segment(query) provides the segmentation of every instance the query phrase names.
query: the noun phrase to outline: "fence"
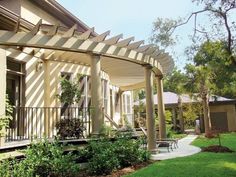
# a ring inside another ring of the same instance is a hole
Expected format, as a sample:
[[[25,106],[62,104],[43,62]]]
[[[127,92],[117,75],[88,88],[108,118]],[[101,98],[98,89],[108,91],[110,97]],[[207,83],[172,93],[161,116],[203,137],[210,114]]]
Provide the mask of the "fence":
[[[15,107],[13,113],[13,120],[11,120],[9,126],[6,130],[6,142],[24,140],[28,140],[44,138],[54,138],[57,134],[57,130],[56,125],[60,120],[67,119],[72,119],[80,122],[80,126],[84,127],[83,136],[86,138],[91,132],[91,123],[90,108],[70,107]]]

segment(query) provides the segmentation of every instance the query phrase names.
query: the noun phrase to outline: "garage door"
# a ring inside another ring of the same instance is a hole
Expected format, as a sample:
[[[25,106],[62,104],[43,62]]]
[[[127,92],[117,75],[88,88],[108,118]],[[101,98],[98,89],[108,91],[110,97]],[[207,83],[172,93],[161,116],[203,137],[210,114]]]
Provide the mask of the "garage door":
[[[212,129],[223,131],[228,131],[228,126],[227,113],[225,112],[213,112],[215,113],[210,113],[211,121]]]

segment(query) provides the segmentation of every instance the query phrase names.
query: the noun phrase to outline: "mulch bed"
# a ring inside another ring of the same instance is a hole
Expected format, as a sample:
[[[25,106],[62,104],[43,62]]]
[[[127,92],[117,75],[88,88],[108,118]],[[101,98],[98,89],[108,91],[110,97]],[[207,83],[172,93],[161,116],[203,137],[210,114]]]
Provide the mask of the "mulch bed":
[[[156,161],[149,160],[151,161],[143,162],[143,163],[128,167],[114,171],[112,174],[108,175],[93,176],[89,176],[86,172],[87,171],[81,171],[79,175],[77,176],[80,177],[120,177],[124,175],[126,175],[135,171],[142,168],[147,166],[155,162]]]
[[[228,148],[228,147],[216,145],[211,145],[213,146],[204,147],[202,148],[202,152],[207,152],[222,153],[230,153],[234,152],[234,151]]]

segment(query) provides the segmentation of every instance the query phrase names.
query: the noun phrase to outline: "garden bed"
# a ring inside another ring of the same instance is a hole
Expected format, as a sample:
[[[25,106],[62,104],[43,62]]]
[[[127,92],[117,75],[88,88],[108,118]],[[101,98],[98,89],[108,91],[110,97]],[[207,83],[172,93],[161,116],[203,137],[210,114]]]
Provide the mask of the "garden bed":
[[[230,153],[235,152],[227,147],[218,145],[210,145],[212,146],[204,147],[202,148],[202,152],[207,152],[222,153]]]
[[[150,161],[143,162],[139,164],[134,165],[129,167],[126,167],[122,169],[117,170],[108,175],[103,175],[93,176],[92,174],[92,176],[88,174],[84,169],[84,171],[80,171],[78,176],[76,177],[120,177],[134,172],[135,171],[145,167],[155,162],[156,161],[148,160]]]

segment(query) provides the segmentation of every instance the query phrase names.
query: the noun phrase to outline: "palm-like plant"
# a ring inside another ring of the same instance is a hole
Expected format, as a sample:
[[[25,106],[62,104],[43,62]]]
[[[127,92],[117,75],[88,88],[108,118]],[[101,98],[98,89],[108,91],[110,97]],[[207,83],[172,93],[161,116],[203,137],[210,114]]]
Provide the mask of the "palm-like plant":
[[[188,81],[186,85],[186,89],[192,93],[198,93],[198,95],[201,99],[202,104],[203,108],[204,123],[205,131],[206,136],[208,136],[210,134],[211,130],[210,111],[209,104],[209,99],[210,95],[214,89],[215,85],[214,86],[213,80],[214,76],[211,69],[208,67],[200,65],[201,66],[195,66],[190,64],[186,66],[187,75],[188,77]]]

